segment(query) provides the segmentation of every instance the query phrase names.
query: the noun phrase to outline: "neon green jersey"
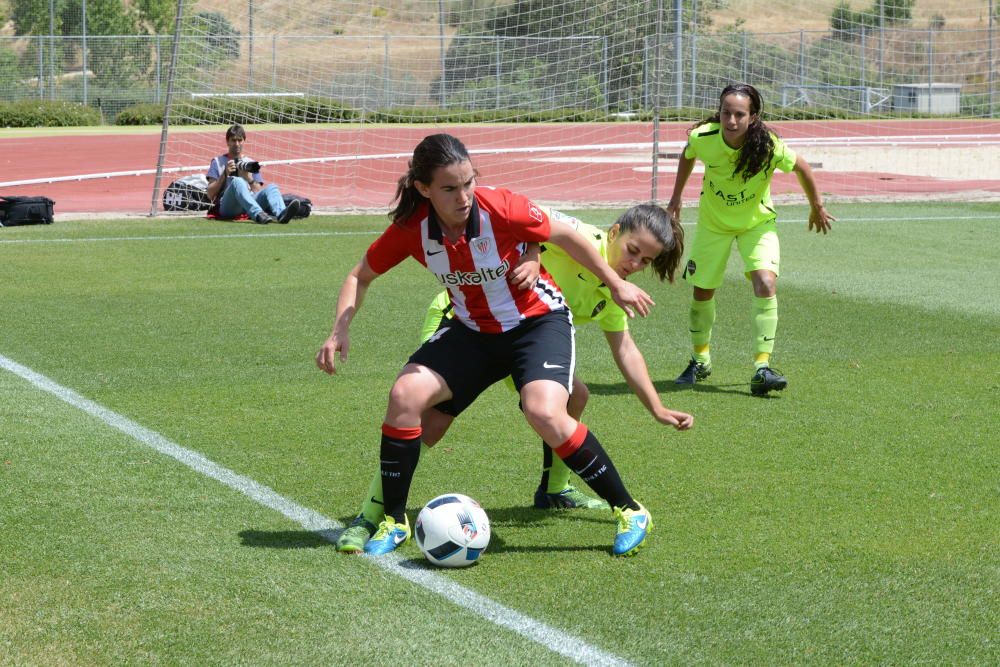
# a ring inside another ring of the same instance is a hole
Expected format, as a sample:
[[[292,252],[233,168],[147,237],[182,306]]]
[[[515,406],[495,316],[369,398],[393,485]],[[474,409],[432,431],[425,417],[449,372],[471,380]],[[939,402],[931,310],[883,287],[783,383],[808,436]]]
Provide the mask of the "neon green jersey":
[[[553,244],[542,244],[541,264],[552,276],[560,288],[572,313],[574,324],[580,325],[595,321],[605,332],[620,332],[628,329],[628,318],[624,310],[614,302],[607,286],[568,255],[562,248]],[[552,210],[553,215],[573,224],[576,228],[595,248],[606,262],[608,257],[608,246],[607,233],[601,229]]]
[[[774,155],[769,165],[747,181],[733,173],[741,150],[728,147],[723,139],[719,122],[702,124],[691,132],[684,153],[685,158],[702,160],[705,172],[700,201],[699,222],[722,232],[745,231],[763,222],[774,219],[776,215],[770,192],[770,186],[775,168],[788,173],[794,168],[797,157],[776,135],[771,134],[774,145]]]

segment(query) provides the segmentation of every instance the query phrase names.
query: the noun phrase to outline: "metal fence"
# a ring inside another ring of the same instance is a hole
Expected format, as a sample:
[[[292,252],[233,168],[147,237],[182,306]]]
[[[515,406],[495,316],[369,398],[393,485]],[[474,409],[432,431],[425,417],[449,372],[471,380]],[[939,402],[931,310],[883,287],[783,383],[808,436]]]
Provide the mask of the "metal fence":
[[[571,108],[623,112],[658,108],[711,106],[722,84],[736,80],[750,81],[787,105],[810,105],[823,109],[875,114],[891,108],[891,87],[898,84],[957,84],[965,112],[994,116],[997,61],[994,47],[997,30],[927,30],[890,29],[846,35],[828,31],[799,31],[791,33],[666,34],[646,39],[623,58],[608,37],[550,38],[498,37],[413,37],[402,35],[348,36],[258,35],[253,39],[231,35],[223,44],[206,35],[182,38],[177,80],[179,93],[213,94],[293,92],[323,96],[362,110],[447,106],[474,109],[546,110]],[[160,103],[164,100],[173,38],[163,35],[62,37],[61,36],[0,37],[0,101],[35,99],[75,101],[101,109],[109,123],[122,108],[138,103]]]

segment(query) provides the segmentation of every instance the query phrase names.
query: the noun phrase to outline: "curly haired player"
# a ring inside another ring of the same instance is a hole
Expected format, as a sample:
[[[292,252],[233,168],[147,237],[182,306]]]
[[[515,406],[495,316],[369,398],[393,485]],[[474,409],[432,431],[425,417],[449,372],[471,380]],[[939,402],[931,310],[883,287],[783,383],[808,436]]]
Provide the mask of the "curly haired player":
[[[750,383],[751,394],[759,396],[787,387],[787,379],[769,366],[778,320],[776,288],[780,260],[775,210],[770,194],[770,185],[775,169],[794,172],[810,204],[809,229],[826,234],[835,218],[827,213],[808,163],[789,149],[761,119],[762,100],[758,90],[747,84],[733,84],[722,90],[718,112],[690,129],[688,142],[679,160],[676,180],[668,209],[675,220],[680,218],[682,192],[698,158],[705,167],[696,232],[683,277],[694,287],[689,317],[693,354],[690,362],[674,383],[691,385],[708,377],[712,371],[710,343],[716,312],[714,292],[723,282],[725,269],[734,240],[743,260],[745,274],[753,286],[754,373]]]

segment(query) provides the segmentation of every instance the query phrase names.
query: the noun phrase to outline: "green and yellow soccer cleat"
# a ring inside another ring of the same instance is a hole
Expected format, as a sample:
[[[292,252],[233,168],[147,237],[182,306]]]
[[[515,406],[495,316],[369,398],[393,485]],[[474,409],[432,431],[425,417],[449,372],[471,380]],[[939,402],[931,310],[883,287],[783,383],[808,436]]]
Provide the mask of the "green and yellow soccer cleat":
[[[341,553],[361,553],[364,549],[365,545],[378,528],[375,525],[366,519],[363,514],[359,514],[341,533],[338,537],[336,543],[336,550]]]
[[[538,509],[609,509],[609,504],[601,499],[591,497],[573,487],[569,486],[557,493],[548,493],[543,486],[539,486],[536,490],[534,497],[534,507]]]

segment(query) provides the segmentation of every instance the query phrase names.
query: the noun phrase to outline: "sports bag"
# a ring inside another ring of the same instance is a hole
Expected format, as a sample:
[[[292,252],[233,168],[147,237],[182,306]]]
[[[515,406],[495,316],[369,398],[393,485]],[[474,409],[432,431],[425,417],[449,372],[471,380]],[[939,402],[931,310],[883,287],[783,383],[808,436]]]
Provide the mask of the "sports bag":
[[[310,216],[312,208],[312,203],[310,199],[300,195],[288,193],[284,193],[282,196],[286,206],[296,199],[300,200],[300,207],[298,213],[293,217],[296,219],[302,219],[307,218]]]
[[[199,211],[208,210],[211,206],[211,202],[207,194],[207,177],[203,174],[195,174],[178,179],[170,183],[164,191],[163,198],[163,207],[165,211]]]
[[[41,196],[0,196],[0,227],[36,224],[51,224],[54,220],[54,201],[47,197]]]

